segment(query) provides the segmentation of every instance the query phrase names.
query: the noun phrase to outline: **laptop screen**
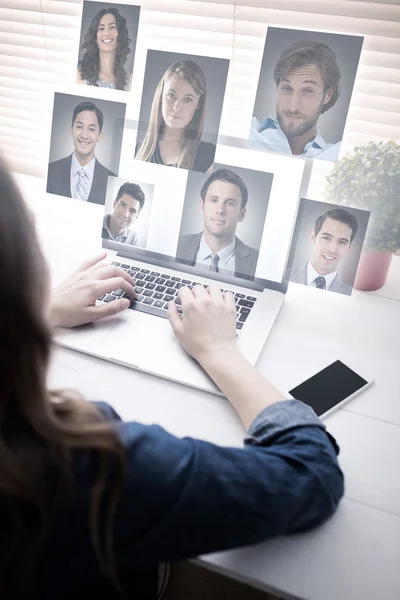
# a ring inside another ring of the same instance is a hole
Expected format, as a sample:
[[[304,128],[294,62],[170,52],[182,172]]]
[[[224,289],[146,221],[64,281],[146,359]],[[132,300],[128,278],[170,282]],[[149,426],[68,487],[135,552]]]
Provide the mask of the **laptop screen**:
[[[108,177],[104,217],[101,232],[104,247],[117,250],[119,255],[154,265],[162,266],[193,274],[201,275],[223,282],[259,288],[268,287],[278,289],[284,278],[289,249],[295,222],[305,161],[285,156],[268,154],[218,145],[213,167],[206,173],[135,161],[129,177]]]

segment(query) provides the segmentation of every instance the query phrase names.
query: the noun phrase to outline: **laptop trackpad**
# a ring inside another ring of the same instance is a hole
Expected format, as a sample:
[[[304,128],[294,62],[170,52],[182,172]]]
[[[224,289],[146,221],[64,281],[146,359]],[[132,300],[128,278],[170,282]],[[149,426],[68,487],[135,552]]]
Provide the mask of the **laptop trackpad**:
[[[105,354],[112,360],[131,367],[214,393],[221,393],[212,381],[205,373],[194,359],[187,355],[177,340],[171,328],[165,327],[165,323],[160,323],[160,327],[140,320],[121,319],[106,335],[103,341]]]

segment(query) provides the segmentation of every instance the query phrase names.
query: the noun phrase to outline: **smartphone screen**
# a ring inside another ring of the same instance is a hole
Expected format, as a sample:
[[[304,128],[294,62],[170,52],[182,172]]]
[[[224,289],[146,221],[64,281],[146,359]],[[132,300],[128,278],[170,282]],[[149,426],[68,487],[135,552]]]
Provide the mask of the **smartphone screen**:
[[[300,400],[312,407],[315,412],[319,417],[368,384],[368,382],[340,361],[338,360],[333,363],[293,389],[289,392],[295,399]]]

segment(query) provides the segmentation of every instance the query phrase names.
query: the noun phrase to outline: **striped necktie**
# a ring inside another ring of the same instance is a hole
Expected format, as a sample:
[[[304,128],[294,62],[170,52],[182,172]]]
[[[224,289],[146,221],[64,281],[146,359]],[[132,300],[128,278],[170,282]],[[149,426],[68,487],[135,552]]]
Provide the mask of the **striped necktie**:
[[[84,168],[82,167],[78,172],[78,176],[79,178],[75,188],[74,194],[74,198],[86,202],[88,198],[88,177]]]
[[[218,265],[220,257],[219,256],[217,253],[213,253],[210,255],[211,259],[211,264],[209,270],[209,271],[218,272]]]

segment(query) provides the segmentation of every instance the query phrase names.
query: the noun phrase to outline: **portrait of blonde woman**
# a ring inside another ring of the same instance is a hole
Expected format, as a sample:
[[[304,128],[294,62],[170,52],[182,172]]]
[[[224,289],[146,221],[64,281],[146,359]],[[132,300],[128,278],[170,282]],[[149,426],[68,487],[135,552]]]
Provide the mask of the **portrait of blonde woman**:
[[[139,130],[135,158],[139,160],[164,165],[202,172],[211,172],[215,154],[216,144],[202,140],[205,120],[207,115],[208,95],[207,81],[203,70],[195,60],[178,60],[169,66],[159,81],[152,100],[147,131],[143,137]]]
[[[101,3],[85,2],[84,13],[82,20],[81,49],[76,79],[77,84],[89,85],[106,88],[127,91],[131,89],[133,62],[132,50],[135,46],[140,7],[121,7],[129,11],[129,28],[127,18],[121,14],[116,5],[106,7]],[[99,4],[103,5],[93,16],[93,11]],[[85,25],[92,13],[89,26]],[[85,18],[85,9],[87,5],[87,9]]]

